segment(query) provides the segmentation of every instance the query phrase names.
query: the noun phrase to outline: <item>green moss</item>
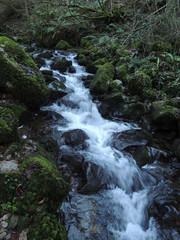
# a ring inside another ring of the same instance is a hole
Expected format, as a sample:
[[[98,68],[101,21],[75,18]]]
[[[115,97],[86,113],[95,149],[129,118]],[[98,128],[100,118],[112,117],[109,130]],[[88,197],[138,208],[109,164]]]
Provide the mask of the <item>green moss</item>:
[[[116,79],[117,80],[112,81],[112,84],[111,82],[109,88],[110,92],[114,93],[121,92],[123,87],[123,86],[121,81]]]
[[[92,82],[91,83],[90,87],[90,91],[96,93],[105,93],[109,88],[110,82],[111,84],[115,73],[113,65],[109,63],[106,63],[100,67],[95,75],[95,76]]]
[[[31,57],[22,49],[15,43],[11,40],[5,37],[0,37],[0,79],[1,77],[0,87],[2,87],[9,93],[22,102],[33,108],[38,108],[42,103],[42,102],[46,101],[49,91],[49,90],[46,86],[44,77],[38,69],[35,64]]]
[[[152,86],[152,82],[149,76],[142,71],[136,70],[136,72],[130,77],[129,82],[129,90],[132,95],[139,95],[142,100],[147,99],[147,93]]]
[[[19,45],[8,38],[6,37],[0,37],[0,47],[3,48],[5,52],[17,62],[20,63],[24,64],[25,66],[33,68],[34,70],[38,70],[38,69],[33,60],[26,52],[22,50],[22,49]]]
[[[120,57],[130,57],[131,55],[129,51],[130,50],[126,50],[118,49],[116,51],[117,56]]]
[[[14,141],[18,139],[17,128],[17,124],[18,120],[13,112],[9,109],[4,107],[0,107],[0,144],[3,144]]]
[[[39,205],[38,204],[39,201],[43,200],[44,206],[48,211],[54,212],[60,205],[66,195],[68,191],[68,186],[66,182],[62,178],[55,164],[51,158],[45,158],[40,155],[36,156],[30,157],[24,160],[21,166],[21,170],[26,177],[23,187],[25,194],[19,199],[21,200],[17,206],[20,214],[24,212],[24,211],[33,213],[37,211]]]
[[[120,79],[121,80],[126,83],[128,78],[129,78],[127,66],[125,63],[121,65],[116,67],[116,78]]]
[[[161,101],[156,101],[152,103],[151,112],[151,118],[154,123],[158,125],[160,125],[161,128],[177,129],[178,132],[178,119],[180,115],[180,111],[179,108],[175,107],[171,105],[170,106],[168,101],[163,101],[163,100]]]
[[[133,103],[130,103],[127,107],[123,107],[121,110],[123,115],[128,118],[131,119],[135,120],[139,120],[140,118],[146,114],[147,114],[147,109],[146,105],[141,102],[137,102]]]
[[[68,44],[70,43],[65,42],[67,41],[61,40],[57,43],[56,48],[56,49],[63,50],[67,50],[71,48],[73,48]]]
[[[24,112],[27,111],[27,107],[24,105],[16,104],[12,104],[0,103],[1,108],[2,107],[6,107],[12,110],[12,111],[15,115],[18,120]]]
[[[58,219],[53,215],[45,212],[42,212],[42,213],[35,216],[33,220],[33,223],[29,230],[29,239],[32,240],[67,240],[67,235],[66,231],[63,226],[59,223]]]
[[[162,41],[157,41],[153,43],[151,47],[152,52],[153,51],[156,51],[165,52],[163,51],[168,52],[172,52],[172,48],[173,49],[170,43],[166,43]]]
[[[9,212],[17,214],[19,217],[17,228],[18,231],[22,231],[23,229],[28,227],[29,229],[28,239],[39,240],[41,239],[46,240],[67,240],[67,235],[65,230],[56,217],[56,213],[67,194],[69,189],[68,185],[62,178],[54,160],[45,150],[42,146],[37,145],[36,153],[30,155],[28,154],[23,157],[19,172],[0,172],[0,186],[1,190],[0,199],[0,207],[2,212],[5,213]],[[8,153],[12,152],[15,146],[10,149]]]

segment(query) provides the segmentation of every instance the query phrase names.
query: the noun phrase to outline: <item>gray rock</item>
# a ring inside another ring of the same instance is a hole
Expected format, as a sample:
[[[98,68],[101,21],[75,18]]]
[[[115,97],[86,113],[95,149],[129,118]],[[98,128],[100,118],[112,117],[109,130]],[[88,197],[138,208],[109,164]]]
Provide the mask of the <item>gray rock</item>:
[[[2,221],[1,224],[2,228],[7,228],[8,227],[8,223],[6,221]]]
[[[6,236],[7,234],[8,233],[4,232],[0,234],[0,239],[4,239]]]
[[[62,134],[62,136],[65,140],[65,144],[66,144],[78,150],[81,150],[86,148],[87,146],[86,142],[84,141],[90,138],[88,136],[83,130],[79,129],[73,129],[75,130],[71,130]]]
[[[12,215],[9,222],[9,228],[13,228],[12,229],[16,227],[18,223],[19,217],[16,215]]]
[[[10,161],[12,156],[10,154],[6,156],[7,161]]]
[[[20,233],[19,240],[27,240],[27,238],[28,240],[27,235],[29,231],[29,229],[25,229]]]
[[[12,161],[2,161],[0,165],[0,172],[5,172],[10,171],[8,172],[14,171],[18,171],[19,170],[17,162],[14,160],[10,160]]]

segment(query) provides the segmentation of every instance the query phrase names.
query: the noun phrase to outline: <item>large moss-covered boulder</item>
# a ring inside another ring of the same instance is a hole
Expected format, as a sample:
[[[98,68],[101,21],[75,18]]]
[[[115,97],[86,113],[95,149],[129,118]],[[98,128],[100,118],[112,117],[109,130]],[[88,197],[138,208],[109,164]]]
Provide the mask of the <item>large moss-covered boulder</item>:
[[[67,50],[72,48],[72,46],[67,42],[63,40],[60,40],[56,45],[56,49],[63,50]]]
[[[95,75],[94,79],[93,80],[90,85],[90,91],[93,93],[102,93],[102,94],[108,91],[109,87],[113,80],[115,71],[114,70],[114,66],[110,63],[106,63],[100,67]]]
[[[23,145],[19,153],[20,158],[18,162],[19,170],[15,172],[0,172],[0,189],[1,187],[0,202],[1,211],[4,214],[10,212],[17,215],[19,219],[16,231],[22,231],[22,226],[29,228],[28,239],[40,239],[55,240],[57,239],[62,240],[66,240],[66,232],[62,225],[59,222],[57,218],[56,213],[67,194],[69,189],[68,184],[64,181],[52,156],[48,153],[40,146],[31,141],[28,146],[28,142]],[[29,152],[24,157],[24,149],[29,148],[35,152]]]
[[[7,92],[13,95],[17,99],[24,103],[28,106],[32,108],[37,108],[46,101],[48,96],[49,92],[48,88],[46,87],[45,80],[39,69],[38,69],[33,60],[20,46],[11,40],[6,37],[0,37],[0,88],[4,89]]]
[[[180,110],[178,106],[179,106],[178,104],[179,100],[171,99],[173,100],[168,100],[156,101],[152,103],[151,110],[151,116],[152,122],[162,129],[177,129],[177,133],[178,131],[178,120],[180,117]]]
[[[1,107],[0,105],[0,144],[3,144],[17,140],[18,136],[17,131],[17,124],[18,120],[13,111],[5,107]]]

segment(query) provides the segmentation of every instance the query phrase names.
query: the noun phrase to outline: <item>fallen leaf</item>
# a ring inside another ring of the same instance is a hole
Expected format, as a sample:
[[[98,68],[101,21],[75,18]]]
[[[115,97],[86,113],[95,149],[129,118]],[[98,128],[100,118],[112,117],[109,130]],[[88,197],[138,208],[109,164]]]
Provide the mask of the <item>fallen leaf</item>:
[[[44,203],[45,199],[42,200],[38,202],[39,205]]]

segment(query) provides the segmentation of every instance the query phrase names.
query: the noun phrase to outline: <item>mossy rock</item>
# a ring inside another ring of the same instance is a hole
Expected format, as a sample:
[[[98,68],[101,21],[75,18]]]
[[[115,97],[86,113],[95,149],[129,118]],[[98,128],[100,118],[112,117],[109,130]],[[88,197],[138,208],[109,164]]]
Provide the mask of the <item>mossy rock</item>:
[[[17,99],[24,103],[28,106],[32,108],[38,108],[42,103],[46,102],[47,98],[48,98],[49,90],[45,84],[45,80],[39,69],[38,69],[33,60],[20,46],[11,40],[5,37],[0,37],[0,80],[1,78],[0,87],[1,87],[11,94]]]
[[[11,110],[12,110],[18,120],[21,116],[22,116],[22,114],[28,110],[27,107],[27,106],[19,104],[4,103],[0,103],[0,107],[5,107]]]
[[[95,74],[99,68],[103,65],[108,62],[108,59],[106,58],[101,58],[97,60],[92,62],[88,63],[86,68],[87,72]]]
[[[170,43],[165,42],[161,41],[157,41],[155,42],[151,45],[151,49],[152,51],[167,52],[172,52],[173,49]]]
[[[44,207],[48,211],[55,212],[61,203],[64,199],[68,192],[68,185],[63,179],[60,175],[59,171],[58,171],[57,167],[51,158],[46,158],[41,155],[37,156],[29,157],[26,159],[24,159],[20,169],[23,174],[25,178],[23,186],[23,190],[25,194],[21,197],[20,201],[17,203],[17,207],[20,213],[27,212],[33,213],[37,212],[38,207]],[[42,201],[42,205],[38,204]]]
[[[127,66],[125,63],[121,65],[116,67],[116,78],[121,80],[125,83],[127,83],[127,81],[129,77],[128,72]]]
[[[136,72],[130,77],[128,85],[130,93],[133,95],[139,95],[141,99],[146,100],[144,99],[148,99],[147,92],[152,86],[152,82],[149,76],[142,71],[136,70]]]
[[[29,235],[28,233],[29,240],[68,240],[66,231],[65,229],[60,223],[56,217],[56,216],[46,212],[42,212],[42,213],[36,215],[33,220],[33,224],[31,226],[29,230]]]
[[[130,57],[131,55],[130,51],[125,49],[126,50],[121,49],[117,49],[116,51],[116,55],[119,57]]]
[[[146,115],[148,111],[146,105],[144,103],[140,102],[134,102],[136,103],[131,103],[125,107],[124,105],[123,108],[121,108],[122,113],[124,117],[129,118],[127,119],[137,120],[141,119],[144,115]]]
[[[117,106],[122,104],[123,101],[124,103],[124,97],[122,93],[120,92],[116,92],[118,93],[112,93],[108,95],[107,94],[104,98],[104,101],[109,104],[109,105],[113,107],[117,107]]]
[[[67,50],[72,48],[72,46],[67,42],[63,40],[60,40],[56,45],[56,47],[55,48],[59,50]]]
[[[104,93],[108,91],[109,87],[113,80],[115,72],[114,70],[114,66],[110,63],[106,63],[100,67],[95,75],[94,79],[93,80],[90,85],[90,91],[93,93]]]
[[[115,79],[117,80],[112,81],[112,82],[109,87],[110,92],[114,93],[121,92],[123,89],[123,85],[121,80]]]
[[[17,126],[18,120],[13,111],[7,108],[3,107],[0,106],[0,144],[5,144],[14,141],[18,139]]]
[[[86,66],[89,62],[88,58],[83,54],[78,54],[77,59],[79,65]]]
[[[72,67],[72,61],[67,60],[64,58],[60,59],[59,59],[55,61],[51,64],[52,69],[60,71],[62,73],[66,72],[71,65]]]
[[[153,123],[157,125],[160,129],[176,129],[178,133],[178,120],[180,116],[180,109],[171,105],[171,103],[165,100],[166,101],[161,100],[163,101],[156,101],[152,103],[151,110],[151,119]]]

